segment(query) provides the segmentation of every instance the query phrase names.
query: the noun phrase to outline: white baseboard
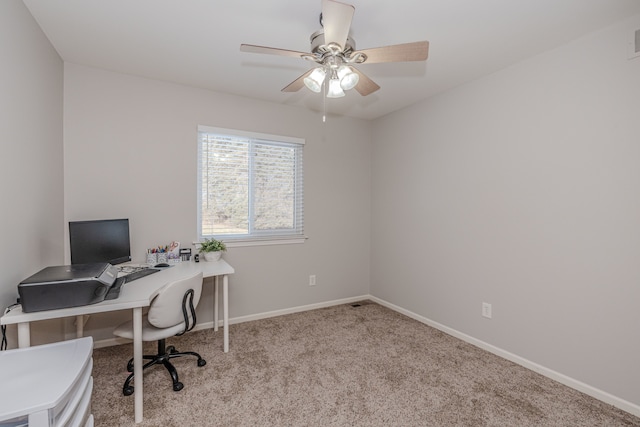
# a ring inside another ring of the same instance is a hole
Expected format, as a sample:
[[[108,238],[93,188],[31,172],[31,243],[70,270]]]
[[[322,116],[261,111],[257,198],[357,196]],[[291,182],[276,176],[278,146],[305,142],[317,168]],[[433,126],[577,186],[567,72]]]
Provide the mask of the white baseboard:
[[[263,319],[301,312],[322,308],[351,303],[372,298],[368,294],[363,296],[353,297],[295,307],[250,315],[237,317],[229,319],[229,324],[236,324]],[[94,341],[94,349],[129,343],[131,340],[116,337],[112,338]],[[192,331],[196,331],[214,328],[214,321],[198,323]],[[220,319],[218,322],[220,328],[223,324]]]
[[[257,314],[238,317],[229,320],[230,324],[242,323],[250,321],[258,320],[290,314],[339,305],[351,303],[368,299],[370,299],[370,295],[362,295],[364,296],[352,297],[319,303],[278,310]],[[213,327],[213,322],[204,323],[209,327]],[[200,325],[199,325],[193,329],[197,329]]]
[[[229,324],[236,324],[328,307],[356,302],[368,299],[388,308],[464,341],[540,374],[558,382],[618,408],[631,414],[640,417],[640,406],[632,403],[565,375],[545,367],[502,349],[470,336],[381,299],[370,295],[353,297],[278,310],[251,315],[229,318]],[[94,342],[94,349],[127,343],[131,341],[118,337]],[[214,328],[214,321],[197,324],[193,331]],[[223,326],[220,320],[219,327]]]
[[[620,398],[560,373],[545,367],[502,349],[465,334],[407,310],[376,297],[372,296],[368,296],[369,299],[388,308],[441,331],[517,364],[558,382],[618,408],[631,414],[640,417],[640,406]]]

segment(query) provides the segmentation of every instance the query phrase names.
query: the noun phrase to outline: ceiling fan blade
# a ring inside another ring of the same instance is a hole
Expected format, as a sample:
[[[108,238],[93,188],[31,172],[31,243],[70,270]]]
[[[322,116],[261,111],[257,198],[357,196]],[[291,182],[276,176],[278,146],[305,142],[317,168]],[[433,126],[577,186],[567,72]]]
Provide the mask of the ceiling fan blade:
[[[268,54],[281,56],[285,56],[299,58],[310,55],[309,53],[276,48],[245,44],[241,44],[240,49],[243,52],[264,54]]]
[[[281,90],[283,92],[296,92],[301,89],[304,85],[304,78],[305,78],[311,74],[314,70],[315,69],[310,69],[305,73],[292,82]]]
[[[424,61],[428,58],[429,41],[419,41],[410,43],[394,45],[369,49],[361,50],[354,53],[355,54],[359,52],[364,54],[368,57],[364,63],[404,62],[413,61]]]
[[[378,85],[372,80],[354,67],[350,67],[354,70],[354,72],[358,74],[359,78],[358,82],[355,88],[362,96],[366,96],[380,89],[380,86]]]
[[[332,0],[322,0],[322,25],[324,29],[324,38],[325,44],[334,43],[338,44],[344,50],[352,20],[355,10],[354,6],[336,1]]]

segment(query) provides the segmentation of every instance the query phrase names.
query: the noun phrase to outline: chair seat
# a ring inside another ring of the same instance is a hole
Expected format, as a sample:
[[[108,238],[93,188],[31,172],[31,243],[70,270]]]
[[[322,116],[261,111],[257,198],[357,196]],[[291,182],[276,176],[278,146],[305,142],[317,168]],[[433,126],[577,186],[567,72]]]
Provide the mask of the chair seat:
[[[157,328],[149,323],[148,319],[145,315],[142,322],[142,341],[156,341],[174,336],[184,331],[184,322],[169,328]],[[116,327],[113,333],[117,336],[129,339],[133,339],[133,321],[128,321]]]

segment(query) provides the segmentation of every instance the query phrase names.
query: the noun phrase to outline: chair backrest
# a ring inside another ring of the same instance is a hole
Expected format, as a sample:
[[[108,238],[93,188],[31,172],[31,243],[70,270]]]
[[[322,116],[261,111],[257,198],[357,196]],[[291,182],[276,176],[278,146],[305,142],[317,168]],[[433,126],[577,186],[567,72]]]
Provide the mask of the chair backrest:
[[[168,283],[156,292],[156,295],[152,301],[147,316],[149,323],[158,328],[167,328],[184,323],[184,317],[182,305],[185,293],[191,289],[193,290],[193,306],[196,307],[200,299],[202,288],[203,275],[201,272],[191,277]],[[188,318],[192,318],[191,313],[187,310]]]

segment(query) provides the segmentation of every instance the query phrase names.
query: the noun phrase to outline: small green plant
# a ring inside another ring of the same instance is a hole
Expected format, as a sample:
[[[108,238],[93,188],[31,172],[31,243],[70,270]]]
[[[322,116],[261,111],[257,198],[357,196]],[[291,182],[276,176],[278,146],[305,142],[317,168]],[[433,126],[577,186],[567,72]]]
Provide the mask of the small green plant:
[[[222,252],[226,251],[226,247],[225,243],[214,238],[208,238],[200,244],[199,252],[213,252],[222,251]]]

